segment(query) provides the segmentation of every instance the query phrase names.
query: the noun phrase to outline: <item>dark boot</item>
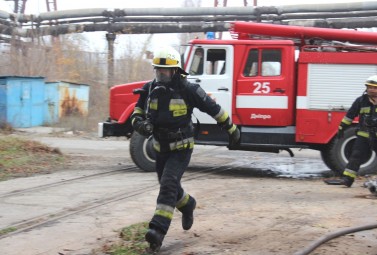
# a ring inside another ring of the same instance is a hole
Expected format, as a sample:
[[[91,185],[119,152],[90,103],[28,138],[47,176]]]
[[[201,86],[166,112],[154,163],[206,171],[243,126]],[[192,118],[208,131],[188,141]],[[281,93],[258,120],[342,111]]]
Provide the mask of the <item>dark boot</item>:
[[[343,185],[347,187],[351,187],[354,181],[354,178],[347,176],[343,176],[343,177],[332,179],[328,179],[324,180],[325,183],[331,185]]]
[[[190,196],[188,203],[184,206],[183,207],[178,209],[178,210],[182,212],[182,227],[184,230],[188,230],[191,229],[192,226],[194,221],[194,217],[193,213],[196,207],[196,202],[194,198]]]
[[[150,244],[150,249],[154,252],[160,251],[159,250],[161,246],[165,235],[163,233],[156,229],[149,229],[146,234],[145,237],[146,241]]]

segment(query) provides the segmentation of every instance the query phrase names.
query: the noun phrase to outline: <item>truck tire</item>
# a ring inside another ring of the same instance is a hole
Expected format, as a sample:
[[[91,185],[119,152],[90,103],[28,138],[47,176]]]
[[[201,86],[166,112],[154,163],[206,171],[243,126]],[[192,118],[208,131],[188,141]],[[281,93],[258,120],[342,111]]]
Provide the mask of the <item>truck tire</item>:
[[[356,138],[356,127],[351,127],[346,129],[344,133],[344,137],[340,139],[334,137],[331,142],[321,151],[321,156],[325,164],[333,171],[336,176],[341,176],[345,168],[351,153],[353,144]],[[375,173],[377,169],[377,158],[375,153],[371,151],[368,156],[366,154],[364,158],[358,174],[363,175],[373,173]]]
[[[130,154],[132,159],[136,166],[137,166],[142,170],[148,172],[154,172],[155,170],[155,152],[153,148],[152,141],[152,137],[148,138],[145,137],[136,132],[133,132],[133,133],[130,140]]]

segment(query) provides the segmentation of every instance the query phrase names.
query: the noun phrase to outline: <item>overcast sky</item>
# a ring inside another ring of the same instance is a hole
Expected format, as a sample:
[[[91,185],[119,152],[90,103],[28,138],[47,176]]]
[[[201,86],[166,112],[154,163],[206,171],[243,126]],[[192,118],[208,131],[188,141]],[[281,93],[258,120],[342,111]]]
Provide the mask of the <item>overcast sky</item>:
[[[105,0],[57,0],[57,6],[58,10],[93,8],[132,8],[175,7],[180,7],[183,0]],[[303,4],[338,3],[361,2],[372,2],[368,0],[361,1],[353,0],[277,0],[257,0],[258,6],[272,6],[296,4]],[[26,14],[36,14],[47,11],[46,4],[46,0],[27,0],[26,5]],[[0,0],[0,9],[10,12],[14,10],[13,1]],[[243,0],[228,0],[228,6],[243,6]],[[203,7],[210,7],[214,6],[214,0],[201,0]],[[252,6],[255,0],[248,0],[248,5]],[[223,0],[218,0],[221,5]]]

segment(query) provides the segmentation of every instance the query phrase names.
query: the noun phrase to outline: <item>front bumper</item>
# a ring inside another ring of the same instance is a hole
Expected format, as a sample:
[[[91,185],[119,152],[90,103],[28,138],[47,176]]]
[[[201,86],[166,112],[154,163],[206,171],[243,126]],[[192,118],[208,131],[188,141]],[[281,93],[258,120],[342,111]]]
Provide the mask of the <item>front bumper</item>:
[[[118,137],[123,136],[130,137],[133,131],[133,129],[130,123],[126,122],[121,124],[116,122],[101,122],[99,123],[98,124],[98,136],[101,137],[109,137],[114,136]]]

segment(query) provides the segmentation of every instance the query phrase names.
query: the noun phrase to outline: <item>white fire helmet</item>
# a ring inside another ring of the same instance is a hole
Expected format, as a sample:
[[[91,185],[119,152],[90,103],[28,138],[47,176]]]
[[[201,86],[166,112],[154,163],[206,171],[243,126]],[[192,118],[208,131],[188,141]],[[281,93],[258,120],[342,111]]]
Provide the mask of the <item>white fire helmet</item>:
[[[158,49],[154,52],[153,57],[152,66],[156,67],[167,68],[178,68],[184,73],[182,74],[187,74],[182,68],[181,57],[178,51],[173,48],[173,47],[169,46],[165,46]]]
[[[373,86],[377,87],[377,75],[372,75],[374,76],[371,76],[366,80],[365,85],[368,86]]]

